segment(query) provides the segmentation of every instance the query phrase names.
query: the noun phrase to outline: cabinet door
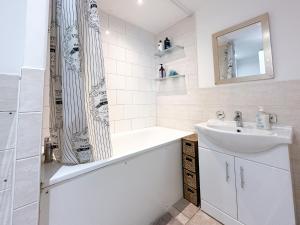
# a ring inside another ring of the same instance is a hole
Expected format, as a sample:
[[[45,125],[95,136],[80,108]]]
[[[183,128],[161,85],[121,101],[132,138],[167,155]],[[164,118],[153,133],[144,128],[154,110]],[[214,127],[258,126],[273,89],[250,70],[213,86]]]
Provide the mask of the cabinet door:
[[[238,220],[246,225],[295,225],[292,188],[290,173],[287,171],[249,161],[236,158],[237,195],[238,205]]]
[[[200,176],[201,198],[213,206],[224,212],[234,218],[237,218],[236,194],[235,181],[234,157],[213,151],[199,148],[199,158]]]

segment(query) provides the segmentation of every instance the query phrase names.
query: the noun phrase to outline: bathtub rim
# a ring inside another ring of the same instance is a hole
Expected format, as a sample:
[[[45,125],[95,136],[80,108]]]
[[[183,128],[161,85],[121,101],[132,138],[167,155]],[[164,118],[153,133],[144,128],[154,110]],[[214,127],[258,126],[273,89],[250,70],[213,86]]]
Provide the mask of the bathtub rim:
[[[194,132],[168,128],[154,126],[156,127],[153,127],[135,130],[127,132],[118,133],[116,136],[121,135],[132,133],[133,134],[147,129],[156,128],[161,128],[165,130],[167,129],[171,131],[178,131],[177,135],[170,139],[162,143],[148,148],[144,148],[134,152],[127,154],[123,154],[111,157],[111,158],[99,161],[83,164],[71,166],[64,165],[55,161],[51,163],[42,163],[41,189],[50,189],[54,186],[56,186],[80,176],[82,176],[95,171],[102,168],[125,161],[129,159],[134,158],[145,153],[158,149],[173,142],[180,140],[184,137],[193,134]]]

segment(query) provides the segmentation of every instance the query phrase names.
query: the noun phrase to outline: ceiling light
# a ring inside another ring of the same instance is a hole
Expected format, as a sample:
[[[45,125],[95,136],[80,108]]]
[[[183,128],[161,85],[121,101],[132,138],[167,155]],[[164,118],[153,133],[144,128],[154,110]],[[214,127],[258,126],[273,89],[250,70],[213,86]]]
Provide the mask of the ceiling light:
[[[142,0],[137,0],[137,4],[140,5],[141,5],[145,2]]]
[[[108,14],[107,21],[107,29],[105,30],[105,34],[108,35],[110,34],[110,17]]]

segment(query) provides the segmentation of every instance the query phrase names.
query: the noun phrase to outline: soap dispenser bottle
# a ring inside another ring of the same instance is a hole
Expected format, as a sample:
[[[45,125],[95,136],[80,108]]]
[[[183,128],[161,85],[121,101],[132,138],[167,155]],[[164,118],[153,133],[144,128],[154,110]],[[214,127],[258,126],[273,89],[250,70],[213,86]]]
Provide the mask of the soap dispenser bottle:
[[[158,44],[158,51],[163,51],[163,47],[164,49],[163,45],[162,40],[160,40]]]
[[[263,110],[265,109],[261,106],[260,106],[258,111],[256,115],[256,125],[258,129],[262,129],[267,130],[271,129],[270,119],[270,115]]]
[[[168,49],[171,48],[171,42],[169,38],[167,36],[164,42],[164,49]]]
[[[159,64],[161,65],[159,71],[159,78],[162,79],[166,77],[166,71],[164,67],[163,68],[163,64]]]

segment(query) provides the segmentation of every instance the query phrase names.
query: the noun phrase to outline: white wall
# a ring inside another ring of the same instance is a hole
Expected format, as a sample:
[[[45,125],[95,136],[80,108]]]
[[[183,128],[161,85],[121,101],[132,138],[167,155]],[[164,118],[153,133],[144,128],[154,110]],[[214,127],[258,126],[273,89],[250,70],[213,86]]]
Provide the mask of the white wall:
[[[20,69],[22,65],[23,61],[24,49],[25,27],[26,5],[26,0],[2,0],[0,4],[0,26],[1,30],[0,41],[0,74],[20,74]]]
[[[271,35],[275,76],[275,80],[291,80],[300,79],[299,64],[299,59],[298,52],[300,52],[299,35],[300,37],[300,28],[299,24],[300,18],[300,1],[296,0],[289,0],[284,2],[280,0],[267,0],[263,1],[259,0],[244,1],[236,0],[221,1],[217,0],[210,0],[201,5],[196,13],[197,21],[198,62],[199,70],[199,87],[209,87],[214,86],[213,56],[211,36],[214,33],[269,11],[270,17]]]
[[[184,51],[179,50],[172,53],[156,60],[157,68],[159,67],[159,64],[163,63],[168,75],[170,70],[175,70],[178,74],[185,75],[185,77],[178,78],[174,79],[170,79],[157,82],[158,95],[162,96],[167,95],[180,95],[185,94],[193,89],[198,88],[197,75],[197,60],[195,24],[195,17],[189,17],[183,20],[182,20],[175,25],[158,34],[156,37],[156,43],[160,40],[164,41],[166,37],[170,38],[173,45],[179,45],[184,47]],[[158,72],[156,72],[156,76],[158,76]]]
[[[193,130],[194,124],[196,124],[194,119],[203,114],[198,108],[189,108],[184,104],[189,104],[195,97],[191,94],[198,90],[198,80],[197,73],[198,75],[197,60],[197,48],[195,26],[195,17],[188,17],[158,35],[157,40],[165,38],[167,36],[171,38],[174,44],[180,45],[184,46],[185,57],[181,58],[178,60],[172,60],[165,64],[169,69],[174,69],[180,73],[185,75],[187,77],[167,80],[159,82],[159,89],[157,101],[157,122],[158,126],[174,128],[185,130]],[[182,91],[185,86],[185,92]]]
[[[48,16],[45,16],[44,12],[48,11],[49,5],[49,1],[23,0],[2,0],[0,4],[0,26],[1,30],[0,43],[0,74],[20,74],[21,67],[28,67],[41,69],[45,68],[45,58],[47,39],[47,31],[45,31],[44,27],[48,20]]]
[[[156,123],[156,102],[154,60],[154,35],[142,29],[132,25],[122,20],[104,13],[100,11],[101,20],[104,57],[109,103],[110,121],[112,132],[119,132],[154,126]],[[104,31],[108,28],[111,34],[106,35]]]
[[[45,69],[46,65],[47,53],[48,31],[47,27],[48,23],[48,13],[44,13],[49,11],[49,0],[38,1],[34,0],[27,0],[27,4],[26,11],[28,12],[26,16],[26,30],[24,46],[24,56],[23,67],[28,67],[32,68]]]

